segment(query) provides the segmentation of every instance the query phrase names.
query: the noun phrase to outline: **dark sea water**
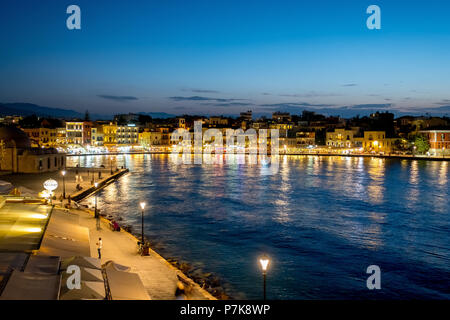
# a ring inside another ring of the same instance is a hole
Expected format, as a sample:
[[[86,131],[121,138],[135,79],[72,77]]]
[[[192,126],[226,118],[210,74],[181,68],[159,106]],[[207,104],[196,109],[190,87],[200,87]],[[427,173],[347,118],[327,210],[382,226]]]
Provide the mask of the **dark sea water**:
[[[281,157],[279,173],[272,175],[261,175],[261,165],[177,165],[166,155],[127,155],[112,157],[114,165],[126,165],[132,172],[99,193],[99,205],[105,213],[123,217],[125,224],[132,224],[140,231],[140,218],[139,201],[147,201],[145,221],[146,235],[164,257],[174,257],[221,278],[227,293],[235,298],[258,299],[262,297],[262,278],[257,259],[264,252],[271,258],[267,279],[267,294],[269,299],[363,299],[450,298],[450,199],[449,163],[370,158],[295,156]],[[368,290],[366,286],[366,268],[372,264],[381,267],[381,290]],[[68,164],[87,166],[110,165],[110,160],[105,156],[71,157]]]

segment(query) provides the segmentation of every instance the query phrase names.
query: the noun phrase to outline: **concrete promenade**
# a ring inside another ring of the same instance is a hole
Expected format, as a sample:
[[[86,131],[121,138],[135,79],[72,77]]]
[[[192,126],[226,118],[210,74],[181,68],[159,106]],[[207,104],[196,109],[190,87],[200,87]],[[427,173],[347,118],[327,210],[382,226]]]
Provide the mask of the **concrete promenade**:
[[[110,229],[108,220],[102,217],[99,219],[100,223],[94,217],[94,212],[86,209],[71,209],[72,212],[79,215],[80,226],[89,228],[89,231],[92,257],[98,257],[98,254],[96,245],[98,238],[102,237],[103,247],[101,260],[102,264],[112,260],[116,263],[130,267],[132,272],[138,274],[146,289],[151,298],[155,300],[171,300],[175,299],[175,292],[178,281],[181,281],[187,289],[187,298],[194,300],[215,300],[215,298],[205,290],[198,285],[154,251],[150,249],[149,256],[140,256],[138,253],[138,239],[126,231],[114,232]],[[105,182],[110,179],[109,170],[102,170],[103,179],[95,181],[99,183],[97,190],[88,182],[84,181],[82,191],[76,190],[76,183],[73,182],[66,186],[66,196],[70,194],[72,199],[84,192],[87,196],[93,195],[102,188]],[[122,169],[112,174],[118,178],[124,173]],[[86,171],[84,169],[78,169],[78,173]],[[71,172],[73,176],[75,169],[71,169]]]
[[[216,299],[206,291],[201,288],[179,270],[174,267],[158,254],[150,249],[150,256],[140,256],[138,253],[137,239],[126,231],[116,232],[111,231],[108,220],[101,218],[99,229],[93,212],[82,210],[71,210],[80,216],[80,226],[89,228],[91,248],[91,257],[98,257],[96,243],[99,237],[102,237],[103,247],[101,260],[102,264],[113,259],[116,263],[130,267],[132,272],[137,273],[140,277],[150,297],[155,300],[171,300],[175,299],[175,292],[177,283],[179,278],[189,290],[188,299],[199,300]]]

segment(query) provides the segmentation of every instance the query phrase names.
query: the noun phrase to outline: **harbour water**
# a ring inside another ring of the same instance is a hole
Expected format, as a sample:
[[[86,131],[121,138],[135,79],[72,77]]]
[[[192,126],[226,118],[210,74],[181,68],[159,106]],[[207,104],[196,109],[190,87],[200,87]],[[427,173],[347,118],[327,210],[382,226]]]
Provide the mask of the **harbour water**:
[[[126,166],[132,172],[106,188],[98,195],[99,207],[105,213],[121,218],[123,224],[130,224],[140,231],[140,201],[146,201],[145,218],[145,232],[155,249],[164,256],[188,262],[199,272],[212,273],[221,279],[226,292],[233,298],[254,299],[262,298],[262,276],[256,259],[265,252],[271,259],[267,279],[267,295],[269,299],[366,299],[450,298],[450,187],[448,162],[349,157],[282,156],[279,171],[276,175],[263,175],[261,165],[237,164],[192,165],[174,164],[168,155],[148,155],[84,156],[69,157],[68,165],[93,166]],[[366,268],[371,265],[378,265],[381,270],[381,290],[368,290]]]

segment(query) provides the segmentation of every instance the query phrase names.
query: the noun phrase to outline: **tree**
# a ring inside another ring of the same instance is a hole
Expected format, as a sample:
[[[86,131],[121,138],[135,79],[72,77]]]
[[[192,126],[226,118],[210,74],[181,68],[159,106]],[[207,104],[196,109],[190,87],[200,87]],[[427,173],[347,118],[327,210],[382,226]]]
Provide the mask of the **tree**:
[[[38,128],[40,127],[40,123],[39,119],[35,114],[24,117],[21,121],[20,119],[19,123],[20,127],[25,128]]]
[[[424,136],[420,134],[419,134],[415,136],[414,141],[414,146],[416,147],[416,151],[421,154],[423,154],[427,152],[430,148],[430,145],[427,138]]]
[[[86,121],[90,121],[90,115],[88,110],[85,111],[85,116],[84,120]]]

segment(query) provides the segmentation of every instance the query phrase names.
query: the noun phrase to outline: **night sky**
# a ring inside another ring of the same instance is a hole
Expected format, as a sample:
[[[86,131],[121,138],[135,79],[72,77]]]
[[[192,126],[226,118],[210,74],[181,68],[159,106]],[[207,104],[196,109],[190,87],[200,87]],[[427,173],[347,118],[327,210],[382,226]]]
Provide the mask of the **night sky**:
[[[0,6],[0,102],[27,102],[47,106],[107,114],[119,112],[165,112],[175,114],[235,114],[248,109],[261,113],[279,110],[299,113],[304,109],[335,113],[362,113],[373,110],[415,112],[450,113],[450,1],[289,1],[239,0],[179,1],[163,0],[94,1],[2,0]],[[67,30],[66,25],[66,9],[71,3],[81,7],[81,30]],[[366,7],[376,3],[381,9],[381,30],[369,30],[366,26]]]

